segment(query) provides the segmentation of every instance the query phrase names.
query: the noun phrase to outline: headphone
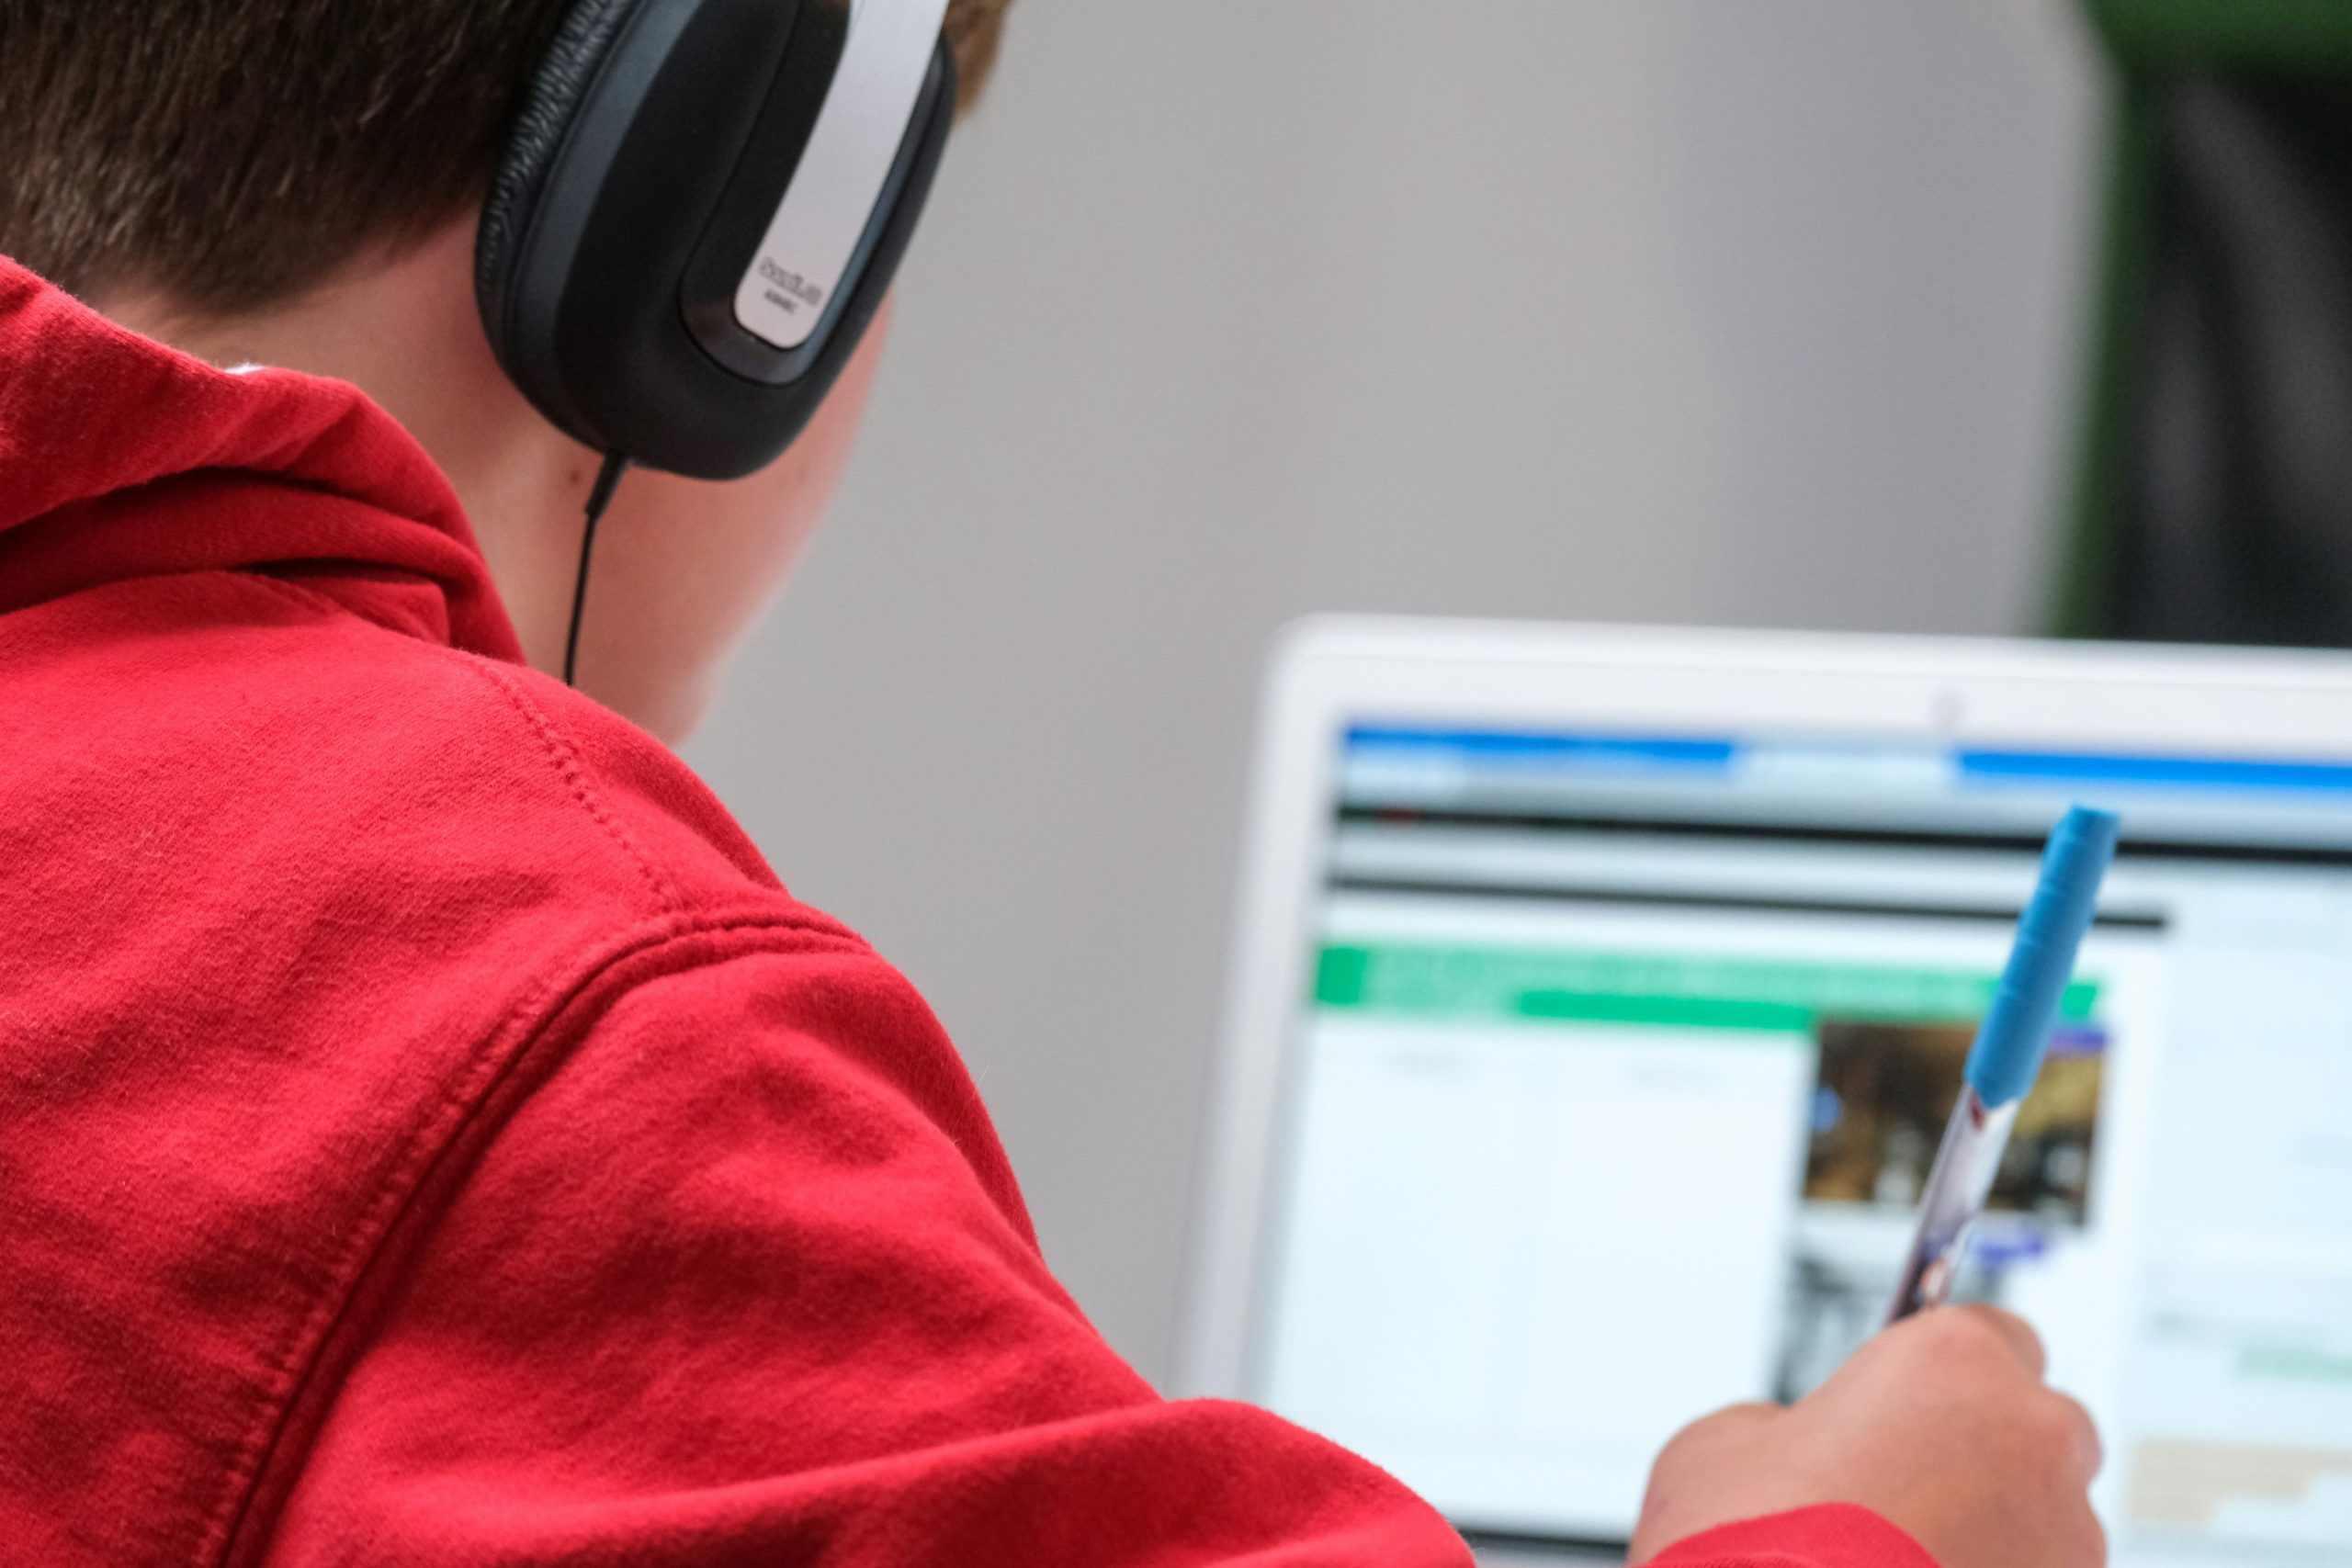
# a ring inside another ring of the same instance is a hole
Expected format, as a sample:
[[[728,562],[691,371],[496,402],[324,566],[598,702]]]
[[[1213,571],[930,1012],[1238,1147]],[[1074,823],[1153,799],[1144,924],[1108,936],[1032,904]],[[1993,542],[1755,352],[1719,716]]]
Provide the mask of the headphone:
[[[605,491],[629,462],[708,480],[739,478],[769,464],[800,433],[853,354],[882,301],[920,215],[956,112],[956,67],[941,32],[948,0],[576,0],[537,72],[486,199],[476,254],[476,294],[499,363],[542,414],[608,459]]]

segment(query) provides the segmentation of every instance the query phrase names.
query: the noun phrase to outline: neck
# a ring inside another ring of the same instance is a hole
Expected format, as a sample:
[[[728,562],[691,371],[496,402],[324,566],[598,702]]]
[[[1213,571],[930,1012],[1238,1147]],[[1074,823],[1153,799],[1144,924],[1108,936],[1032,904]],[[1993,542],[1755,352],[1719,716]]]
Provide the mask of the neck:
[[[344,379],[359,386],[415,437],[451,479],[532,665],[560,674],[581,539],[582,509],[598,467],[594,455],[560,434],[532,409],[496,365],[473,304],[471,276],[474,224],[469,218],[394,255],[378,256],[281,308],[232,319],[190,316],[151,296],[102,299],[99,308],[125,325],[217,365],[262,364]]]

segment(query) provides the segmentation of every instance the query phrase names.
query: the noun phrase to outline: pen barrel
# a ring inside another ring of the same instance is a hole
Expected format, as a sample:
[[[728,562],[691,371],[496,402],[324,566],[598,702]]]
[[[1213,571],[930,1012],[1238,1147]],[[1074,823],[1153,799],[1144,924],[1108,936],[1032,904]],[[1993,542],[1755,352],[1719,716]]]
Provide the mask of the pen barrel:
[[[1954,1286],[1970,1229],[1990,1193],[2019,1106],[2037,1078],[2085,937],[2094,922],[2100,886],[2117,848],[2120,824],[2114,814],[2076,807],[2067,812],[2051,834],[2033,894],[2022,912],[2014,944],[1963,1070],[1963,1086],[1929,1177],[1917,1225],[1887,1317],[1890,1323],[1946,1303]]]
[[[1989,1107],[1972,1087],[1963,1086],[1942,1141],[1921,1203],[1919,1220],[1886,1318],[1890,1324],[1947,1303],[1955,1284],[1970,1227],[1984,1206],[1999,1168],[2018,1112],[2018,1101]]]

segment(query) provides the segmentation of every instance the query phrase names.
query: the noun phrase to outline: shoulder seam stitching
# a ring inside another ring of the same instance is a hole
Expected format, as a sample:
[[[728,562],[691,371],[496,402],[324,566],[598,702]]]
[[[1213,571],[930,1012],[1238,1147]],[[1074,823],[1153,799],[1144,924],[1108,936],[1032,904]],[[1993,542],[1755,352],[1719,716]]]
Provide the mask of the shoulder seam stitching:
[[[493,1047],[469,1057],[459,1081],[447,1086],[413,1127],[405,1150],[383,1177],[370,1203],[325,1271],[325,1284],[271,1360],[272,1384],[238,1450],[227,1484],[210,1510],[193,1560],[205,1566],[227,1562],[240,1543],[248,1509],[277,1458],[288,1422],[385,1241],[401,1226],[436,1167],[456,1146],[504,1080],[535,1055],[552,1026],[576,1000],[618,966],[692,938],[758,931],[800,932],[833,941],[856,941],[823,923],[792,916],[737,914],[643,921],[564,978],[559,971],[543,976],[511,1007],[484,1039]],[[511,1034],[514,1043],[501,1051],[495,1043]],[[584,1029],[571,1045],[588,1038]]]
[[[502,670],[480,659],[458,653],[458,661],[500,691],[537,734],[552,766],[584,811],[635,865],[662,913],[675,916],[684,912],[685,901],[619,820],[608,811],[592,786],[587,769],[576,750],[552,719]]]

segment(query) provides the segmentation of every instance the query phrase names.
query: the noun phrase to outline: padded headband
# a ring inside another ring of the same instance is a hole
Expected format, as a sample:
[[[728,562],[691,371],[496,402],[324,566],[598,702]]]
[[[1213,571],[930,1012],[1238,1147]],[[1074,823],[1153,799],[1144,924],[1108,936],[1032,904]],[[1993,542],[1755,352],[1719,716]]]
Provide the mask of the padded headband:
[[[485,204],[477,253],[477,296],[492,345],[508,374],[548,419],[598,452],[705,479],[736,478],[771,462],[806,425],[878,310],[919,215],[955,114],[954,64],[938,30],[947,0],[581,0],[566,17],[531,85]]]

